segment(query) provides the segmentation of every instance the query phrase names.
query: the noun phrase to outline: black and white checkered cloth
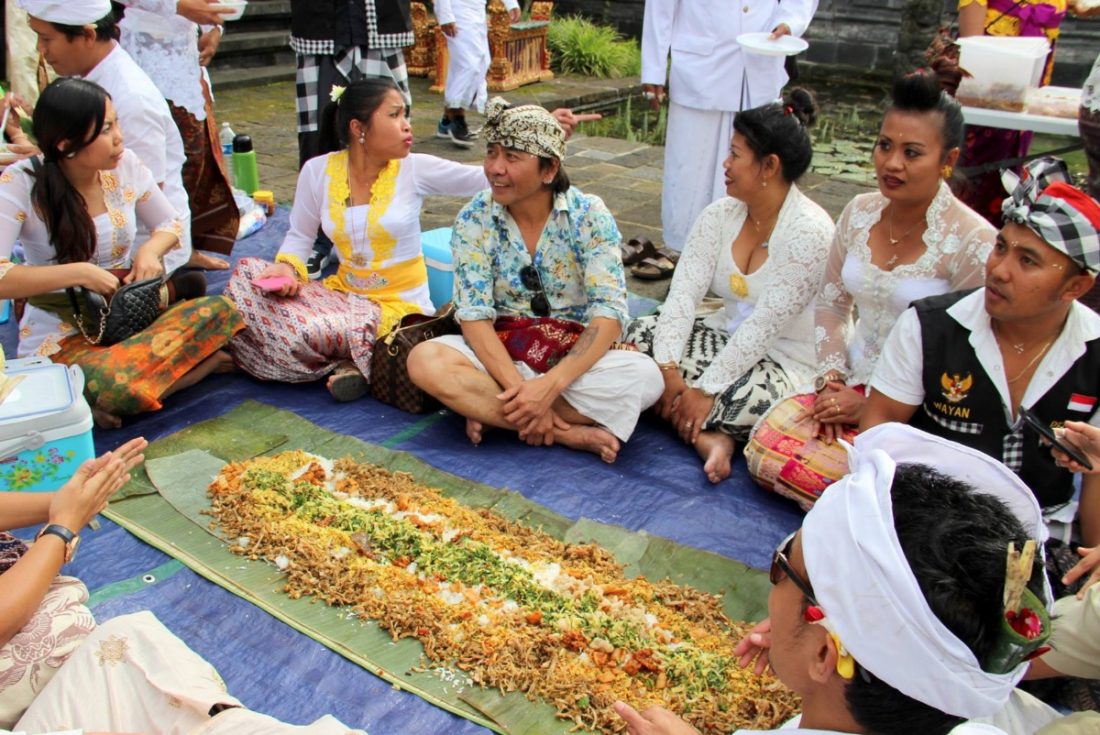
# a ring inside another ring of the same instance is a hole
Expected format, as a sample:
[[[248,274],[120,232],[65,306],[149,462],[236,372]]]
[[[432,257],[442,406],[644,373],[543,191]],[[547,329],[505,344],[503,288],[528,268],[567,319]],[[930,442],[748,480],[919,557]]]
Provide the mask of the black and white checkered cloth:
[[[319,110],[328,103],[332,84],[339,82],[342,86],[361,78],[376,77],[392,79],[402,93],[407,105],[411,106],[411,95],[409,87],[407,67],[401,49],[379,50],[365,50],[358,46],[348,49],[342,49],[337,53],[298,53],[296,74],[298,124],[297,129],[299,133],[316,132],[319,128]],[[328,79],[327,89],[320,89],[322,77]]]
[[[1024,422],[1020,418],[1003,440],[1002,461],[1009,469],[1018,474],[1022,470],[1024,450]]]
[[[1002,171],[1002,182],[1011,195],[1005,199],[1002,208],[1005,219],[1030,228],[1051,246],[1065,254],[1082,267],[1094,273],[1100,270],[1100,234],[1093,222],[1073,205],[1074,201],[1095,207],[1096,203],[1069,183],[1069,171],[1063,161],[1054,158],[1046,157],[1031,162],[1025,168],[1025,175],[1021,178],[1010,170]]]

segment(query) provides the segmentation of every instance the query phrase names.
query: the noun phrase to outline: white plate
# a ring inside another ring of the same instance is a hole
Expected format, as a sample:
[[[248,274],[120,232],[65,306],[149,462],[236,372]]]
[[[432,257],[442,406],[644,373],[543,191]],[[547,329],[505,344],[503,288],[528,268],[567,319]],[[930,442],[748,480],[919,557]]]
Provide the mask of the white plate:
[[[784,35],[772,41],[768,32],[740,34],[735,40],[749,53],[771,56],[788,56],[797,54],[806,50],[809,44],[804,39],[789,35]]]
[[[213,3],[210,7],[218,9],[231,9],[233,12],[221,16],[222,21],[236,20],[241,18],[247,5],[247,0],[224,0],[221,2]]]

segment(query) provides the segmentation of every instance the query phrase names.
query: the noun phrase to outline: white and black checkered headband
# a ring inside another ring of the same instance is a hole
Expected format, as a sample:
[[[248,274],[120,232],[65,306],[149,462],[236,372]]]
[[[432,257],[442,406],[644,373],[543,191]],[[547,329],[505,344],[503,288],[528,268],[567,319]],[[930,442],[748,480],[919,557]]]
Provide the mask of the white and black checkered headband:
[[[1100,234],[1094,224],[1072,201],[1083,198],[1096,207],[1095,202],[1069,184],[1069,171],[1063,161],[1053,158],[1041,158],[1026,165],[1023,179],[1011,170],[1002,171],[1002,182],[1010,196],[1004,200],[1002,207],[1005,220],[1028,227],[1051,246],[1063,253],[1087,271],[1095,273],[1100,269]]]

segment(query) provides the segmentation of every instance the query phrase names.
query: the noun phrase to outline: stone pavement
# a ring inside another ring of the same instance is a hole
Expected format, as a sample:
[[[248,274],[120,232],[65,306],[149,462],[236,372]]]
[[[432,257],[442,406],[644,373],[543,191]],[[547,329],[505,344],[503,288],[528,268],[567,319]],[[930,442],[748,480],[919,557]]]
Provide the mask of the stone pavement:
[[[661,244],[661,188],[664,148],[618,139],[577,135],[569,141],[566,169],[573,183],[586,192],[599,195],[615,216],[624,240],[641,235]],[[295,87],[291,81],[257,87],[227,90],[216,97],[216,117],[219,123],[228,121],[236,133],[249,133],[255,142],[261,187],[273,190],[278,203],[292,203],[298,170],[295,112]],[[636,91],[636,84],[630,80],[589,80],[569,77],[532,85],[502,95],[514,103],[535,101],[551,109],[558,107],[582,108],[617,99]],[[443,96],[429,91],[430,81],[412,77],[414,150],[469,163],[481,163],[482,148],[462,149],[434,136]],[[810,171],[800,183],[801,188],[835,218],[852,197],[874,186],[858,179],[823,175]],[[465,201],[452,197],[428,197],[421,218],[424,230],[450,225]],[[646,282],[629,279],[631,292],[663,300],[669,281]],[[470,113],[471,128],[477,129],[481,117]]]

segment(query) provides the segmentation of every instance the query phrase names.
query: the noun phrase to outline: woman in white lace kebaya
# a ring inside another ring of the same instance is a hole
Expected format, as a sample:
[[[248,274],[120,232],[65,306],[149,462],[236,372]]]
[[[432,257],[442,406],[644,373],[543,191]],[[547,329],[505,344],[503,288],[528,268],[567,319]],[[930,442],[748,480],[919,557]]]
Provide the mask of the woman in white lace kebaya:
[[[873,155],[879,191],[857,196],[841,213],[816,307],[814,336],[819,373],[814,380],[814,393],[795,396],[777,405],[758,425],[744,453],[755,481],[808,507],[828,485],[847,470],[846,452],[836,439],[852,440],[866,399],[865,391],[885,340],[899,315],[915,299],[983,285],[985,262],[997,234],[990,224],[952,195],[944,180],[950,176],[962,142],[963,122],[960,106],[941,90],[937,78],[931,73],[916,73],[896,81]]]
[[[660,315],[634,320],[624,339],[652,355],[661,367],[666,387],[656,409],[701,456],[708,479],[715,483],[729,476],[735,441],[746,439],[751,428],[773,403],[809,382],[815,372],[813,342],[813,299],[823,276],[825,260],[835,227],[828,214],[800,191],[794,182],[809,168],[813,148],[806,129],[817,113],[812,95],[802,89],[794,89],[787,100],[742,112],[736,116],[729,155],[724,164],[727,196],[707,207],[695,222]],[[696,310],[709,289],[724,299],[724,310],[697,317]]]

